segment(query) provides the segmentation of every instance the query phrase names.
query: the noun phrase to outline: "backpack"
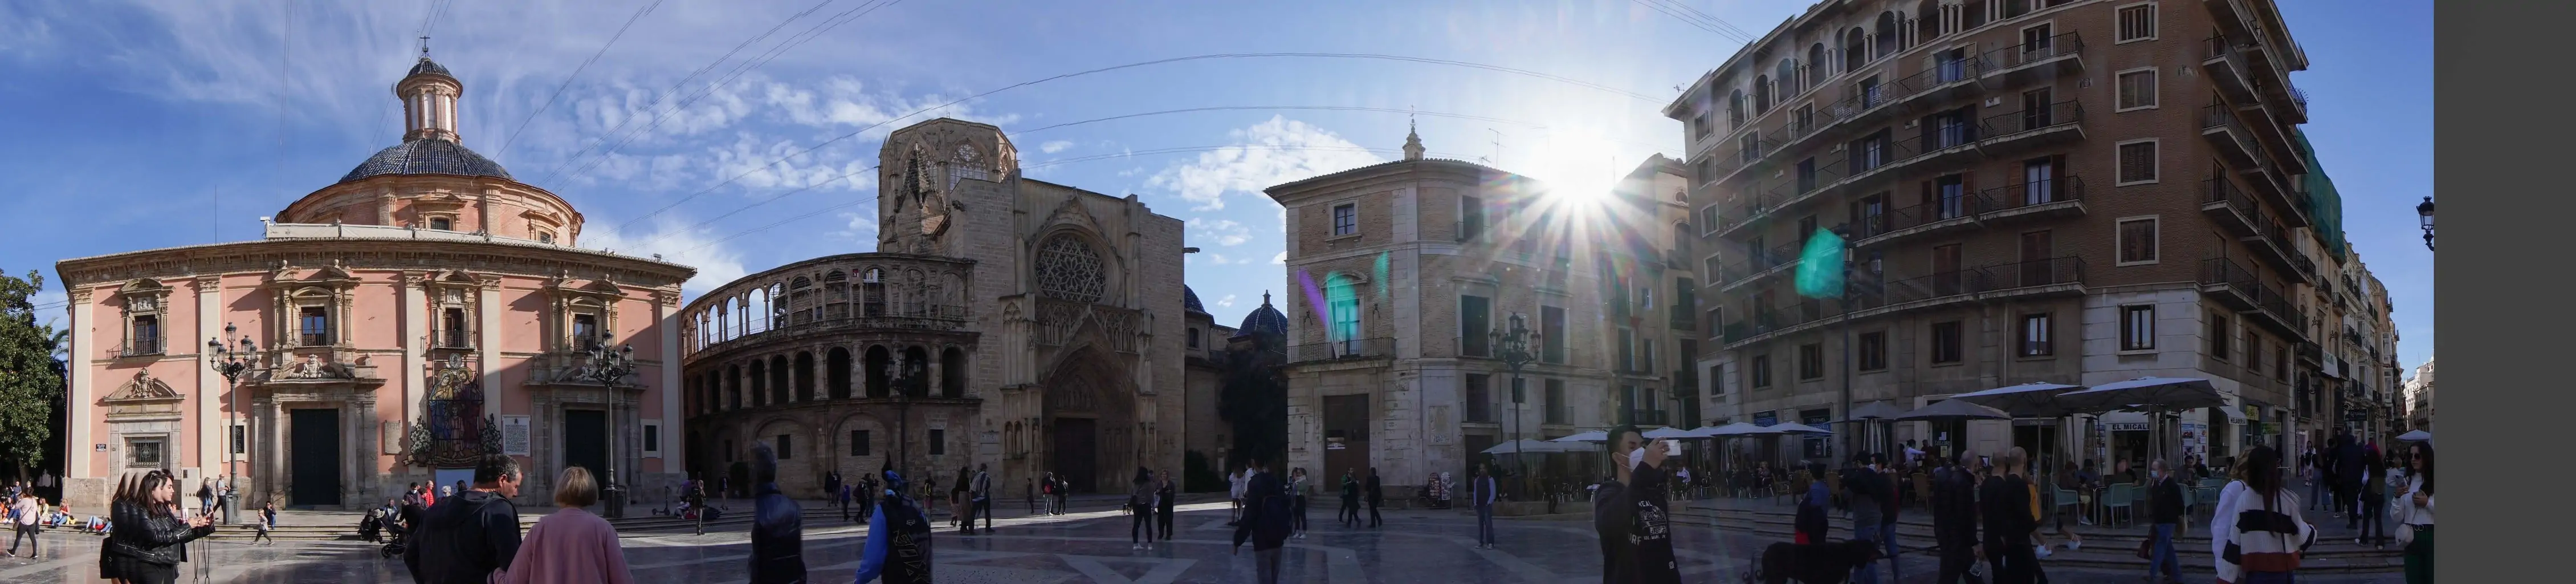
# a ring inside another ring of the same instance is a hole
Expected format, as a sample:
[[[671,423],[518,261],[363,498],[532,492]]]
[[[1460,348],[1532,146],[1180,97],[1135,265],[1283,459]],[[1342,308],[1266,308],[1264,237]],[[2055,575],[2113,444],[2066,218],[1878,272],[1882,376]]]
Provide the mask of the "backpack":
[[[926,515],[913,500],[902,497],[887,497],[880,507],[892,538],[889,543],[886,568],[880,580],[892,584],[927,583],[931,581],[931,568],[933,553],[931,524]]]

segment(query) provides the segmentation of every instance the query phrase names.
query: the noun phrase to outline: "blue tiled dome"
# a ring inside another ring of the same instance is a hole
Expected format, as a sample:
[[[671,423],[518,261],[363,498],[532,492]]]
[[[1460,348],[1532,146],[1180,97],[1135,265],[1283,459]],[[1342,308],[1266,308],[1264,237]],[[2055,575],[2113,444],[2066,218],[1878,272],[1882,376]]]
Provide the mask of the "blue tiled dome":
[[[446,68],[423,56],[414,67],[409,70],[406,76],[426,74],[431,74],[454,77]]]
[[[1263,304],[1246,316],[1238,327],[1239,333],[1246,334],[1258,333],[1285,336],[1288,322],[1284,314],[1271,305],[1269,293],[1265,292]]]
[[[1184,295],[1185,311],[1191,313],[1206,313],[1202,302],[1198,295],[1195,294],[1194,290],[1185,285],[1184,288]]]
[[[452,141],[442,138],[420,138],[379,151],[338,181],[345,183],[383,175],[422,175],[433,174],[494,177],[511,180],[511,175],[500,165]],[[423,66],[435,67],[434,63],[423,60]]]

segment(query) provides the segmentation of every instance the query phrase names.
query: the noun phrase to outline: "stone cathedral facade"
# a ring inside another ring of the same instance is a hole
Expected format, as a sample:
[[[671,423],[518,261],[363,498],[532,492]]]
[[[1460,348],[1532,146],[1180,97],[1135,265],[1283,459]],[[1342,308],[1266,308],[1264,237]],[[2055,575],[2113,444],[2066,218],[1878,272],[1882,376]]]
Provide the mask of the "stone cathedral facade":
[[[1010,139],[992,125],[942,118],[899,129],[886,139],[880,153],[877,251],[821,256],[747,276],[691,301],[681,313],[687,443],[698,479],[728,478],[737,491],[747,485],[747,453],[753,442],[767,442],[781,453],[780,486],[795,497],[819,496],[827,472],[857,478],[886,465],[950,485],[961,468],[987,464],[998,485],[1018,485],[1047,471],[1068,475],[1079,490],[1115,492],[1142,466],[1180,474],[1184,441],[1187,429],[1183,220],[1153,213],[1134,196],[1116,197],[1023,177]]]

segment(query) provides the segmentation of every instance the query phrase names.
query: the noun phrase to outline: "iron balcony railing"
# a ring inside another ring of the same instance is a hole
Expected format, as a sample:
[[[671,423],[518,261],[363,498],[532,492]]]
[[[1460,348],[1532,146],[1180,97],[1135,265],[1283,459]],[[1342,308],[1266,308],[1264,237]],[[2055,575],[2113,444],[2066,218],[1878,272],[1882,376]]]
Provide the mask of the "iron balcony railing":
[[[1721,289],[1730,289],[1749,282],[1757,276],[1764,275],[1769,271],[1798,261],[1801,243],[1796,240],[1763,250],[1749,250],[1743,260],[1721,264],[1722,282]]]
[[[2224,177],[2214,176],[2203,181],[2204,203],[2222,204],[2241,216],[2245,222],[2243,227],[2248,235],[2259,234],[2261,225],[2271,223],[2271,218],[2255,203],[2253,199]]]
[[[2250,159],[2249,164],[2262,164],[2267,158],[2266,150],[2246,127],[2238,119],[2234,111],[2223,104],[2213,104],[2203,107],[2202,124],[2204,131],[2221,128],[2227,129],[2230,139],[2243,150]]]
[[[1991,206],[1982,193],[1969,193],[1963,190],[1956,197],[1936,195],[1935,200],[1902,207],[1873,216],[1865,214],[1855,230],[1855,237],[1863,239],[1946,221],[1967,219],[1988,210]]]
[[[2060,202],[2082,200],[2085,188],[2084,178],[2080,174],[2070,173],[2064,176],[2052,177],[2031,181],[2027,177],[2021,182],[1985,189],[1978,194],[1985,208],[1978,213],[1994,213]]]
[[[1288,355],[1289,362],[1296,363],[1342,359],[1388,357],[1394,353],[1395,338],[1371,338],[1306,344],[1291,346]]]
[[[1982,137],[1989,140],[2010,137],[2017,134],[2080,124],[2083,120],[2083,111],[2080,102],[2070,99],[2032,107],[2025,107],[2019,111],[1984,117],[1979,123]]]
[[[2232,296],[2233,304],[2241,308],[2254,307],[2258,299],[2254,290],[2259,287],[2259,277],[2231,259],[2223,256],[2203,259],[2200,268],[2199,283],[2205,286],[2226,285],[2226,292]]]
[[[156,356],[164,354],[163,344],[159,338],[149,338],[147,339],[137,339],[119,347],[112,352],[112,356],[122,358],[129,357]]]
[[[2061,256],[2057,257],[1995,264],[1981,268],[1983,284],[1989,288],[1978,292],[2011,290],[2069,284],[2081,284],[2084,280],[2084,264],[2079,256]]]
[[[2007,70],[2064,56],[2079,55],[2085,46],[2078,32],[2067,32],[2044,38],[1999,48],[1981,53],[1978,58],[1984,70],[1990,72]]]
[[[2298,359],[2308,363],[2322,363],[2322,346],[2318,343],[2310,341],[2298,341],[2296,350]]]

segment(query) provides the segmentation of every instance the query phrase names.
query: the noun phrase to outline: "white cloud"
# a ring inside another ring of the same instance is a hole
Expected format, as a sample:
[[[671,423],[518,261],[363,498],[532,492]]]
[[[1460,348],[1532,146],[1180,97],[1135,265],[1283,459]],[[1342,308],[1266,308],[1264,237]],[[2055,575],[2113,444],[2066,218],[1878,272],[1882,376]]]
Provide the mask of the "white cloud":
[[[1282,250],[1273,258],[1272,263],[1274,264],[1285,265],[1286,253]]]
[[[684,293],[696,294],[747,276],[740,252],[720,243],[711,245],[710,233],[690,228],[696,221],[668,213],[654,217],[652,232],[623,233],[607,222],[590,223],[581,235],[579,245],[587,249],[608,250],[621,255],[649,257],[659,253],[664,261],[697,268],[697,274],[682,286]]]
[[[1234,246],[1248,241],[1251,237],[1248,228],[1232,220],[1210,220],[1203,218],[1194,217],[1186,220],[1186,225],[1191,228],[1196,236],[1219,246]]]
[[[1229,263],[1229,260],[1222,254],[1210,253],[1209,256],[1212,263],[1218,265],[1223,265]]]
[[[1073,146],[1074,142],[1060,140],[1046,142],[1040,145],[1040,152],[1048,154],[1054,154],[1065,150]]]
[[[863,213],[859,212],[845,212],[838,215],[845,220],[845,227],[834,235],[858,242],[858,251],[875,251],[880,221],[874,210]]]
[[[1230,308],[1234,306],[1238,296],[1234,294],[1228,294],[1214,303],[1216,306],[1223,308]]]
[[[1147,181],[1152,186],[1167,189],[1198,205],[1194,210],[1222,210],[1225,194],[1233,193],[1257,194],[1270,186],[1382,162],[1377,156],[1324,129],[1276,115],[1267,121],[1230,132],[1231,137],[1240,145],[1264,146],[1270,148],[1229,147],[1200,154],[1195,161],[1170,165]]]

